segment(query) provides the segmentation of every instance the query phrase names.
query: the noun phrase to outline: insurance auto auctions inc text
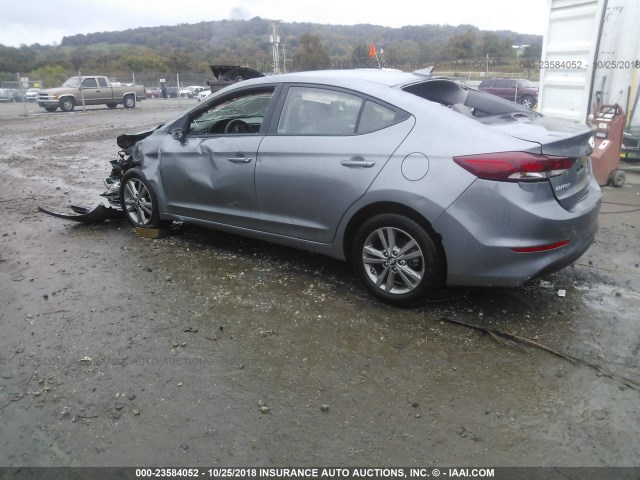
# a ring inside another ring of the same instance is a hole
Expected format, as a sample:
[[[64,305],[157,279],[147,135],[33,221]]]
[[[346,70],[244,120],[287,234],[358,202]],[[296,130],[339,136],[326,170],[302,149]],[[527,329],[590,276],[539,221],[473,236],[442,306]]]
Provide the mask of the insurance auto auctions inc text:
[[[449,468],[440,470],[435,468],[259,468],[255,473],[258,477],[269,478],[366,478],[372,479],[385,478],[438,478],[439,476],[456,478],[461,477],[478,477],[491,478],[495,476],[494,469],[489,468],[485,469],[481,468]]]

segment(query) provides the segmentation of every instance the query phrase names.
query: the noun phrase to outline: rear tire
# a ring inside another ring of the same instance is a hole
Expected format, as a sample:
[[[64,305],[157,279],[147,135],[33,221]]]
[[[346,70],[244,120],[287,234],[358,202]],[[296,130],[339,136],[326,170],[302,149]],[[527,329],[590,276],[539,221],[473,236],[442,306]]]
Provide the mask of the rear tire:
[[[51,113],[56,111],[58,107],[45,107],[45,109],[46,111]]]
[[[441,286],[443,277],[443,262],[439,255],[436,244],[430,234],[420,225],[410,218],[396,214],[383,214],[372,217],[362,224],[355,235],[352,247],[351,258],[357,272],[367,289],[383,302],[398,306],[409,306],[423,299]]]
[[[535,105],[535,98],[529,95],[525,95],[522,99],[522,105],[527,108],[532,109],[533,109]]]
[[[123,100],[123,104],[124,108],[128,109],[135,108],[136,104],[135,96],[131,95],[126,95]]]
[[[109,109],[115,109],[117,107],[117,103],[108,103],[106,104]]]

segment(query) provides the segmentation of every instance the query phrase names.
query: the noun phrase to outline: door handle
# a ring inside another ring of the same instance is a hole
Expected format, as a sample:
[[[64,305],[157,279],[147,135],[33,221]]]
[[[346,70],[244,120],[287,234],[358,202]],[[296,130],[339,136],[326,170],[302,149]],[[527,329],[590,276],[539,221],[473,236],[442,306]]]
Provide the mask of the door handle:
[[[357,157],[350,160],[341,161],[341,165],[346,167],[357,168],[370,168],[374,166],[375,162],[371,161],[367,161],[361,158]]]
[[[230,162],[235,163],[248,163],[252,161],[252,158],[250,157],[241,157],[237,156],[239,157],[229,157],[226,159]]]

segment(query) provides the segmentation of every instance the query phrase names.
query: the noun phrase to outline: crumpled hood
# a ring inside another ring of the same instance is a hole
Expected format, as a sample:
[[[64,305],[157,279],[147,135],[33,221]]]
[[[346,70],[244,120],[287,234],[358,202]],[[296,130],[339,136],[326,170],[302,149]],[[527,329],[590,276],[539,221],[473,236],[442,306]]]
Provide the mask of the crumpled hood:
[[[123,134],[117,137],[117,145],[123,149],[127,149],[131,147],[141,140],[151,135],[155,131],[163,126],[163,123],[154,128],[146,131],[130,134]]]

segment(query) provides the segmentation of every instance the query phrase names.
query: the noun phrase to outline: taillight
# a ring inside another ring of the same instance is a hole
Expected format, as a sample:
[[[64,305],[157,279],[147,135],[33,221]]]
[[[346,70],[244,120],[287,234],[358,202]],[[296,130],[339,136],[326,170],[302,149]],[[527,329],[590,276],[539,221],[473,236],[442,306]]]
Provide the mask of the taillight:
[[[577,158],[540,155],[524,152],[500,152],[496,153],[454,157],[453,160],[459,165],[479,178],[488,180],[516,182],[525,181],[540,181],[563,174],[572,167]]]

